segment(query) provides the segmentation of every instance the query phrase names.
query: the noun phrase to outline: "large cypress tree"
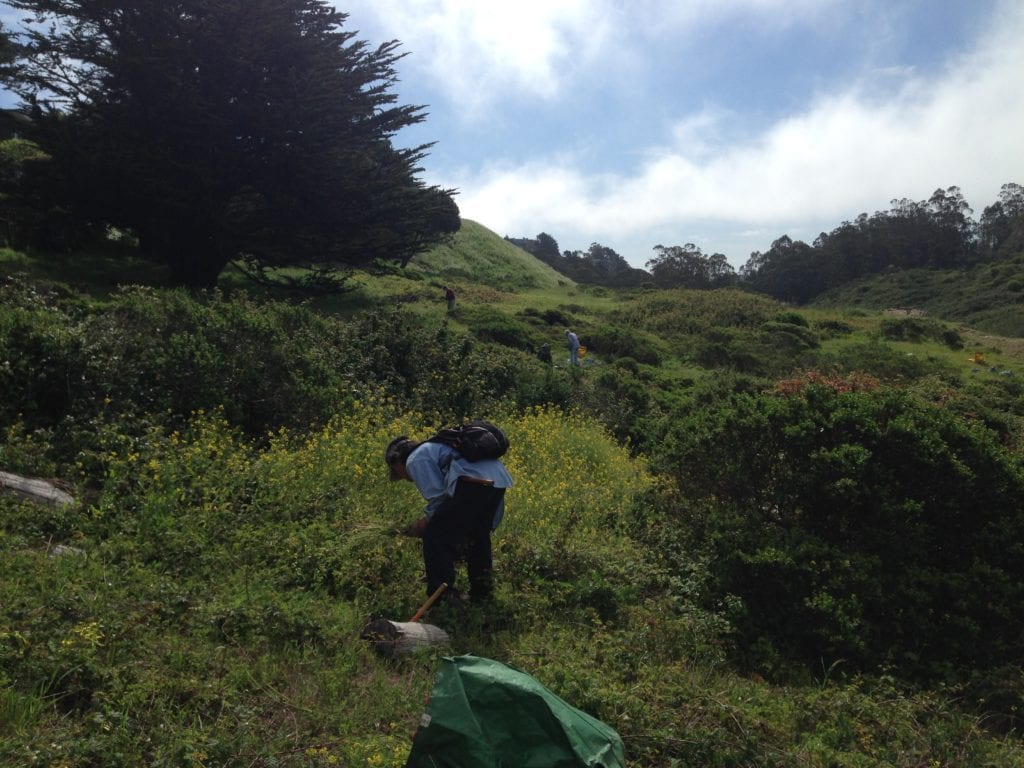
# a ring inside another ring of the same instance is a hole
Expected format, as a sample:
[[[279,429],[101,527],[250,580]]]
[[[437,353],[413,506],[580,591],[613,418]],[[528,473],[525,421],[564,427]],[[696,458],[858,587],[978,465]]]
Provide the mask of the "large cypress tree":
[[[343,28],[347,15],[318,0],[7,0],[6,5],[33,13],[37,22],[21,31],[22,63],[11,84],[32,120],[31,137],[52,159],[49,188],[83,221],[131,230],[145,252],[169,266],[177,284],[200,287],[212,285],[228,262],[241,263],[260,276],[277,267],[299,267],[317,279],[381,258],[407,262],[414,254],[460,227],[452,191],[426,185],[416,178],[429,145],[398,149],[391,140],[400,129],[424,120],[423,107],[397,105],[394,93],[399,42],[391,41],[372,48]],[[54,169],[63,183],[52,184]]]

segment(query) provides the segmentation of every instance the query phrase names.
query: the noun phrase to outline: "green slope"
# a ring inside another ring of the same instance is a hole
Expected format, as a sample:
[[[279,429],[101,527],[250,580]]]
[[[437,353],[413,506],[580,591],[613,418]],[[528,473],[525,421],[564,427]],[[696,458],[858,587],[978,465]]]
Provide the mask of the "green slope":
[[[890,309],[918,310],[929,316],[963,324],[984,332],[1010,337],[1024,337],[1024,253],[1019,253],[1011,258],[985,263],[968,270],[939,270],[917,269],[867,277],[853,281],[820,297],[812,305],[821,308],[858,308],[883,311]]]
[[[554,288],[559,285],[572,285],[573,281],[553,269],[522,249],[513,245],[479,223],[464,219],[460,230],[448,244],[436,246],[423,254],[416,256],[406,270],[453,282],[461,280],[486,285],[503,290],[513,289],[522,290]]]

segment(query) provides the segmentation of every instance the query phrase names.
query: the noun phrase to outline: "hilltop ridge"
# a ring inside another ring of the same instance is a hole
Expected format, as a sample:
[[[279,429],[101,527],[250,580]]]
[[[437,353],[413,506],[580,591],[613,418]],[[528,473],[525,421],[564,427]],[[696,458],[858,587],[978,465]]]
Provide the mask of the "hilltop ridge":
[[[560,273],[531,254],[509,242],[481,224],[472,220],[463,219],[461,228],[448,241],[414,257],[406,269],[413,273],[417,272],[446,280],[467,279],[499,289],[547,289],[562,285],[575,285],[574,281]]]

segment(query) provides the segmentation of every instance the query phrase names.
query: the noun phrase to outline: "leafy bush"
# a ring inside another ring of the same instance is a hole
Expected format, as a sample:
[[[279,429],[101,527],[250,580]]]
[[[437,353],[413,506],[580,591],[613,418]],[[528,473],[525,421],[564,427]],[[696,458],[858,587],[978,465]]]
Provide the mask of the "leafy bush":
[[[849,324],[839,320],[831,319],[826,319],[814,322],[814,328],[821,334],[826,337],[831,338],[849,335],[854,331],[853,327]]]
[[[959,332],[943,323],[927,319],[912,317],[906,317],[897,319],[887,318],[883,319],[879,328],[879,333],[883,338],[900,341],[920,342],[926,339],[930,339],[942,342],[952,349],[962,349],[964,345],[963,340]]]
[[[819,343],[816,334],[807,327],[806,323],[793,323],[777,320],[764,323],[760,329],[768,344],[782,352],[792,356],[817,347]]]
[[[694,359],[697,364],[705,368],[714,369],[728,368],[741,373],[763,373],[764,367],[750,335],[737,333],[729,328],[707,332],[694,350]]]
[[[20,417],[31,425],[51,426],[71,408],[80,392],[79,387],[86,368],[86,359],[82,338],[66,318],[44,310],[32,311],[16,307],[0,309],[0,386],[6,394],[0,403],[0,421],[11,423]]]
[[[806,328],[810,325],[804,316],[797,312],[790,311],[780,313],[773,318],[773,322],[800,326]]]
[[[471,329],[475,337],[480,340],[497,343],[517,349],[531,351],[541,344],[540,338],[530,326],[518,319],[484,309],[468,308],[463,311],[462,318]]]
[[[839,348],[817,354],[819,368],[842,372],[862,372],[893,382],[907,382],[930,375],[948,373],[948,365],[940,360],[932,359],[925,355],[902,351],[881,340],[868,340],[842,344]]]
[[[636,327],[662,334],[699,334],[714,328],[754,328],[778,315],[784,304],[764,296],[731,289],[720,289],[711,291],[658,291],[642,295],[627,308],[614,314],[613,318],[616,322],[629,327]]]
[[[649,447],[643,433],[643,424],[651,409],[651,395],[648,385],[633,371],[627,366],[620,366],[616,360],[616,365],[602,368],[594,377],[593,385],[586,398],[585,403],[587,411],[602,414],[602,421],[618,440],[636,446]],[[622,358],[619,360],[631,360],[631,358]]]
[[[778,376],[813,363],[815,358],[810,352],[818,343],[813,331],[796,325],[766,322],[755,331],[746,329],[718,328],[707,330],[695,345],[694,360],[703,367],[719,370],[730,369],[742,374],[762,376]]]
[[[664,355],[663,345],[651,334],[621,325],[602,325],[588,331],[584,340],[591,350],[607,358],[631,357],[638,362],[655,366],[660,365]]]
[[[538,310],[529,308],[522,311],[521,315],[528,318],[536,318],[551,326],[559,326],[565,328],[571,327],[574,323],[572,316],[565,312],[556,309]]]
[[[774,665],[795,661],[821,669],[837,661],[856,669],[895,668],[901,675],[921,679],[953,679],[958,668],[983,668],[1022,661],[1018,641],[1024,622],[1018,607],[1024,595],[1024,470],[988,429],[893,389],[839,393],[829,386],[811,385],[795,396],[738,395],[674,423],[661,461],[674,472],[698,513],[684,519],[694,537],[708,552],[716,583],[712,599],[740,598],[731,615],[740,637],[744,663],[762,671],[777,671]]]

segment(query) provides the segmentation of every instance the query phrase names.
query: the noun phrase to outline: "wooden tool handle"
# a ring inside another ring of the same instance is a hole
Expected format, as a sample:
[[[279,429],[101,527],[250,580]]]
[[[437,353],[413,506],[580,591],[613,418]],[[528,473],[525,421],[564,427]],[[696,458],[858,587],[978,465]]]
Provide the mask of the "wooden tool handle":
[[[441,596],[448,586],[448,583],[442,583],[410,619],[410,623],[419,621],[423,615]]]

